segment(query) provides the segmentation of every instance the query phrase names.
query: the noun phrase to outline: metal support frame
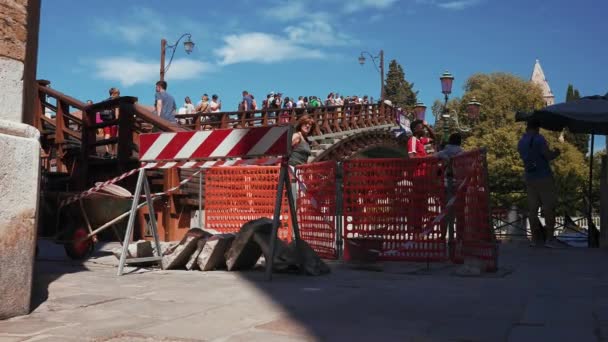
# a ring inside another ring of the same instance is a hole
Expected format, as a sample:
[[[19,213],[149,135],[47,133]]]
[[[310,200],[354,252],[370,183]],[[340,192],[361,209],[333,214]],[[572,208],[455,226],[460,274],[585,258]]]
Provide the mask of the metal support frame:
[[[154,214],[153,201],[148,180],[146,175],[146,171],[143,167],[139,172],[129,218],[123,244],[117,275],[122,276],[125,264],[132,263],[155,261],[159,262],[162,269],[162,258],[159,239],[158,236],[156,219]],[[139,201],[143,188],[146,200],[143,204],[147,204],[151,212],[150,219],[151,229],[155,244],[157,256],[140,258],[127,258],[129,242],[131,240],[133,232],[135,220],[139,206]]]
[[[270,249],[270,253],[269,260],[266,260],[266,267],[265,274],[268,281],[272,280],[272,275],[276,246],[276,241],[278,237],[278,232],[281,222],[280,218],[283,198],[283,191],[285,188],[291,214],[291,217],[297,262],[299,269],[303,272],[303,257],[301,249],[301,241],[294,199],[289,179],[288,164],[287,165],[288,160],[284,157],[281,163],[277,192],[273,217],[273,222],[271,234]]]
[[[344,246],[343,245],[343,226],[344,222],[343,209],[343,165],[341,162],[337,162],[336,165],[336,247],[336,251],[338,259],[342,259]]]
[[[449,206],[446,220],[447,222],[447,256],[451,261],[455,254],[454,237],[454,213],[453,206]],[[449,203],[454,196],[456,196],[454,189],[454,185],[453,162],[451,157],[448,162],[446,173],[447,189],[447,203]]]

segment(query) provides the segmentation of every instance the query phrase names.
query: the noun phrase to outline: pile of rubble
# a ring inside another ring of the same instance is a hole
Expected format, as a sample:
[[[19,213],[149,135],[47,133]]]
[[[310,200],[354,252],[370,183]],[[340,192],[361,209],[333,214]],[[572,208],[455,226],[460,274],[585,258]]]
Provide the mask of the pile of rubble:
[[[270,255],[270,246],[272,226],[272,220],[264,217],[244,224],[237,234],[213,234],[205,230],[192,227],[180,242],[166,243],[161,243],[162,269],[179,269],[208,271],[225,269],[229,271],[251,269],[261,265]],[[318,275],[329,273],[330,269],[319,257],[306,242],[302,240],[288,244],[277,239],[275,256],[273,264],[273,272],[300,272],[312,275]],[[156,255],[154,244],[149,241],[139,241],[129,245],[129,257],[144,257]],[[121,248],[114,249],[114,255],[119,259],[122,252]]]

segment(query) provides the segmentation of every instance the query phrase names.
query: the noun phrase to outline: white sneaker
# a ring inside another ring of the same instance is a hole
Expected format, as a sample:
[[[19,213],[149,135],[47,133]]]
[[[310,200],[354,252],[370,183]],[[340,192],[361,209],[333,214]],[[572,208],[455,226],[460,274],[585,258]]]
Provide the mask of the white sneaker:
[[[565,245],[558,241],[557,239],[553,238],[552,239],[548,239],[545,243],[544,246],[548,248],[558,249],[562,249],[565,248]]]

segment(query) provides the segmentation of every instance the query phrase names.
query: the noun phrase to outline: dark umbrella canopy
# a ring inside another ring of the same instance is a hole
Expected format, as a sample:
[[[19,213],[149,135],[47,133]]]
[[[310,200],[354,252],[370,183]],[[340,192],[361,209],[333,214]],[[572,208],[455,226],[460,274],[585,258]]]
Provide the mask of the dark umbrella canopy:
[[[524,113],[520,112],[516,113],[516,121],[528,121],[534,119],[538,120],[542,128],[555,131],[560,131],[565,128],[574,133],[584,133],[591,134],[591,144],[588,189],[588,222],[592,222],[592,204],[591,200],[593,172],[593,159],[594,135],[599,134],[608,135],[608,93],[603,96],[596,95],[549,106],[531,113]],[[588,240],[589,247],[599,247],[599,232],[595,229],[589,229]]]
[[[539,120],[542,128],[555,131],[560,131],[565,128],[574,133],[578,133],[599,134],[608,135],[608,94],[604,96],[590,96],[564,103],[555,104],[530,113],[517,112],[516,117],[516,121],[527,121],[533,119]]]

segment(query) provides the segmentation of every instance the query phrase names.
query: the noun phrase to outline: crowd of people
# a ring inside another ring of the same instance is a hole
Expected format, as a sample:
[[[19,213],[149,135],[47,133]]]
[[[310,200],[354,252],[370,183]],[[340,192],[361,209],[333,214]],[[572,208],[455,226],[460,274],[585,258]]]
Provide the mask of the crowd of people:
[[[267,109],[311,108],[325,106],[340,106],[352,104],[373,104],[373,98],[366,95],[362,96],[355,95],[349,96],[345,96],[331,92],[324,98],[317,96],[303,96],[293,97],[285,96],[280,92],[269,92],[260,103],[253,94],[246,90],[242,92],[242,96],[235,111],[251,111]],[[178,114],[190,114],[199,112],[210,113],[222,111],[222,105],[217,94],[210,96],[206,93],[201,96],[201,98],[195,107],[189,96],[185,96],[184,103],[177,111]]]

